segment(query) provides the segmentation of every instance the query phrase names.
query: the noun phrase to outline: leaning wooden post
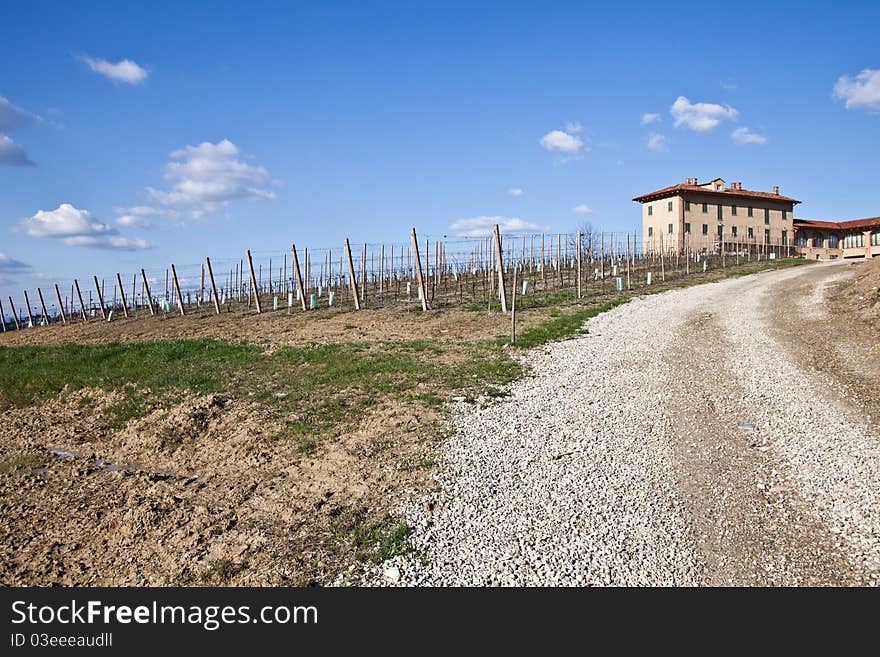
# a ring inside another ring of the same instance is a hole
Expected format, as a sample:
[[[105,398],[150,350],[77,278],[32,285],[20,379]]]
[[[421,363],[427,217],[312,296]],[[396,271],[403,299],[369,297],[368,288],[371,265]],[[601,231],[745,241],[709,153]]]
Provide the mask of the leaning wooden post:
[[[87,317],[82,296],[78,282],[75,278],[74,281],[74,285],[78,299],[80,309],[80,313],[84,322],[87,321]]]
[[[116,276],[120,291],[124,317],[129,319],[129,315],[127,305],[127,301],[122,283],[120,274],[117,272]]]
[[[582,296],[582,284],[581,280],[582,274],[582,253],[581,255],[582,247],[582,235],[580,231],[577,232],[577,245],[576,249],[577,263],[577,296],[579,300]],[[514,285],[514,294],[516,289],[516,285]]]
[[[209,281],[211,288],[212,296],[216,315],[220,315],[220,311],[219,300],[215,283],[215,281],[209,257],[206,257],[206,263]]]
[[[247,256],[249,268],[249,276],[255,302],[255,306],[258,314],[261,314],[261,306],[255,273],[250,250],[247,250],[246,254]]]
[[[96,276],[93,276],[94,282],[97,292],[99,302],[101,310],[101,314],[102,318],[106,320],[106,312],[104,306],[103,294],[100,285]]]
[[[15,306],[11,296],[8,297],[8,298],[15,326],[17,331],[21,329],[20,324]]]
[[[516,335],[516,307],[517,285],[517,275],[518,267],[514,265],[513,278],[513,283],[511,305],[511,344],[515,345]]]
[[[304,311],[307,309],[303,279],[298,259],[298,256],[295,244],[291,244],[292,260],[292,265],[294,272],[296,275],[297,286],[302,308]]]
[[[41,306],[42,313],[44,322],[45,321],[47,325],[49,323],[48,312],[44,300],[41,290],[38,286],[38,294]]]
[[[350,286],[353,300],[354,300],[355,310],[360,310],[360,303],[358,291],[358,287],[354,268],[349,239],[345,238],[345,253],[348,265]]]
[[[149,285],[145,272],[143,268],[141,268],[143,287],[146,297],[151,316],[156,316],[155,307],[153,302]]]
[[[29,320],[29,326],[35,326],[32,315],[28,295],[26,290],[24,290],[24,297],[26,305],[27,313]]]
[[[0,328],[2,328],[2,333],[7,332],[5,315],[2,304],[2,301],[0,301]]]
[[[175,264],[171,263],[171,270],[174,288],[177,298],[179,308],[181,316],[185,316],[185,311],[184,304],[180,289],[178,278],[176,272]],[[258,312],[259,310],[259,303],[258,305]]]
[[[427,291],[425,287],[423,274],[421,266],[420,253],[415,227],[411,228],[411,236],[413,248],[413,256],[414,254],[418,286],[421,296],[421,303],[423,310],[423,312],[428,310],[427,297]]]
[[[502,312],[506,313],[507,309],[505,283],[503,263],[503,255],[499,225],[497,223],[494,228],[496,259],[498,274],[499,295],[500,297]]]

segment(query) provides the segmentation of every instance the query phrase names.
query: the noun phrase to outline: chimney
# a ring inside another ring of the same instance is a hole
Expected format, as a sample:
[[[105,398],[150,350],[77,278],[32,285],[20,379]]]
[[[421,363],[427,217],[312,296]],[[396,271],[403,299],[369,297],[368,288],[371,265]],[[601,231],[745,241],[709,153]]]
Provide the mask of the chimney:
[[[778,185],[773,187],[773,194],[775,195],[779,195],[779,187]]]

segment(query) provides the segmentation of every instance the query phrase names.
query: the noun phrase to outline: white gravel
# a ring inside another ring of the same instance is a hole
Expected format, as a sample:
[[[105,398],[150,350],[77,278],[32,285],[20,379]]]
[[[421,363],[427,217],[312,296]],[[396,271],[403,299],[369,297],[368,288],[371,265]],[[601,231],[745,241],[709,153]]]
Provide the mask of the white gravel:
[[[531,352],[525,359],[534,374],[510,387],[510,396],[484,409],[468,403],[454,403],[452,425],[441,456],[438,496],[417,501],[402,514],[414,529],[415,556],[395,558],[368,575],[366,583],[396,585],[697,585],[703,567],[678,503],[666,428],[663,355],[683,324],[697,312],[720,313],[741,365],[737,369],[757,414],[758,423],[823,517],[843,534],[856,560],[869,569],[878,569],[880,550],[880,452],[877,440],[865,441],[865,424],[827,398],[781,355],[766,331],[757,308],[767,288],[799,272],[789,270],[736,279],[640,298],[588,321],[588,335]]]

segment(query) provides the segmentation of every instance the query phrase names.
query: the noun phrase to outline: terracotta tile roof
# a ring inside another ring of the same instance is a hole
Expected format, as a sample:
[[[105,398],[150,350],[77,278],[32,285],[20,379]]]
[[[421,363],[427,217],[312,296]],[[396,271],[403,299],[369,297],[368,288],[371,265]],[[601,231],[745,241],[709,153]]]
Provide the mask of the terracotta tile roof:
[[[797,204],[801,201],[786,196],[765,192],[742,189],[725,189],[721,191],[706,188],[699,185],[677,184],[636,197],[631,200],[638,202],[645,202],[677,195],[683,192],[696,192],[720,197],[743,198],[750,198],[781,201]]]
[[[875,227],[880,227],[880,217],[861,219],[837,222],[827,221],[818,221],[805,219],[795,218],[794,223],[807,227],[823,228],[840,230]]]

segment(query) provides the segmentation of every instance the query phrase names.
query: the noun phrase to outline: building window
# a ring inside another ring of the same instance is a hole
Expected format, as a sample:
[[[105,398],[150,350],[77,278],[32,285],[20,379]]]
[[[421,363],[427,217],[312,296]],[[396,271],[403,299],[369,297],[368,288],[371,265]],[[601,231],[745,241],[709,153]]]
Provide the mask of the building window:
[[[748,227],[748,238],[753,239],[754,237],[754,231],[753,227]]]
[[[747,211],[748,217],[753,217],[753,209],[752,207],[748,207],[748,213]]]
[[[732,214],[733,216],[737,215],[737,207],[736,205],[732,205],[731,208]]]
[[[796,232],[794,242],[795,246],[803,247],[807,245],[807,239],[803,232]],[[821,237],[817,235],[814,239],[814,247],[818,242],[821,246]]]
[[[723,229],[724,228],[723,225],[718,225],[717,230],[718,228],[718,237],[721,239],[723,239],[724,234]]]
[[[769,229],[765,229],[764,234],[764,240],[766,244],[770,244],[770,231]]]
[[[702,234],[704,235],[708,235],[708,224],[703,224],[702,227]]]
[[[703,213],[707,213],[708,211],[708,204],[706,203],[702,203],[702,211]]]
[[[871,238],[871,244],[875,246],[880,245],[880,231],[876,231],[872,233]]]
[[[788,243],[788,234],[787,230],[783,230],[782,233],[782,245],[787,245]]]
[[[648,227],[648,236],[651,237],[653,236],[653,227]]]
[[[673,233],[673,225],[674,224],[670,223],[668,225],[668,233],[671,234]]]
[[[828,248],[838,248],[839,244],[839,238],[836,234],[832,234],[828,236]]]
[[[652,216],[653,214],[653,207],[650,205],[649,204],[647,209],[648,213],[648,216]]]
[[[718,221],[722,221],[723,219],[723,206],[720,204],[718,204],[717,209],[717,217]]]
[[[733,237],[737,237],[738,231],[737,226],[732,226],[732,235]]]
[[[814,238],[813,242],[813,246],[821,248],[823,246],[824,238],[822,235],[817,234]],[[797,243],[797,234],[795,240]]]
[[[685,201],[685,209],[686,211],[690,211],[690,201]]]
[[[672,212],[673,210],[673,203],[672,201],[668,201],[667,206],[668,212]]]
[[[684,233],[686,234],[690,234],[691,230],[691,224],[686,222],[684,225]],[[876,234],[880,236],[880,233]]]
[[[770,210],[765,208],[764,213],[764,223],[769,225],[770,221]]]
[[[787,220],[787,210],[782,210],[782,218],[783,220]]]

